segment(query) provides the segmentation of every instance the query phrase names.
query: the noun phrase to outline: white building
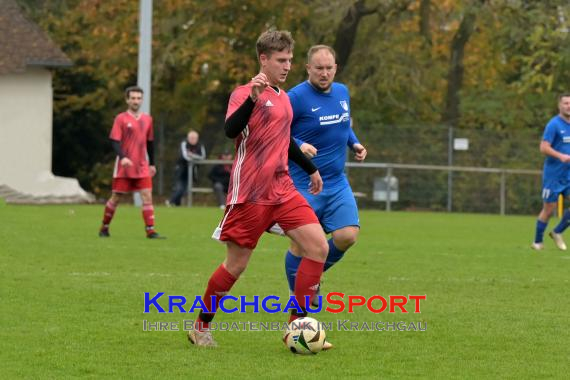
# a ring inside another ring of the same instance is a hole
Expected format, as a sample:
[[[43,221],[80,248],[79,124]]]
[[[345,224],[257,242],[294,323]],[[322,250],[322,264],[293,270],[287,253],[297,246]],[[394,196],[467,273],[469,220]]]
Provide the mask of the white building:
[[[12,203],[51,203],[84,202],[92,201],[93,197],[82,189],[76,179],[55,176],[52,172],[52,100],[53,96],[51,68],[71,66],[72,63],[38,26],[24,17],[20,8],[13,0],[0,0],[0,196]]]

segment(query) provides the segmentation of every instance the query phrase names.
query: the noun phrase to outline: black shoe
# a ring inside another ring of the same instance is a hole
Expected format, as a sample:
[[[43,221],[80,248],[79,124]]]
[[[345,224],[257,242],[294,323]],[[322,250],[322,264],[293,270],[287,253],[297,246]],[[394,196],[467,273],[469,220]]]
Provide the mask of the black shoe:
[[[152,239],[166,239],[166,237],[164,236],[159,235],[157,232],[153,232],[148,234],[147,233],[147,238]]]
[[[110,234],[108,229],[101,229],[99,232],[99,237],[106,237],[104,238],[110,237]]]

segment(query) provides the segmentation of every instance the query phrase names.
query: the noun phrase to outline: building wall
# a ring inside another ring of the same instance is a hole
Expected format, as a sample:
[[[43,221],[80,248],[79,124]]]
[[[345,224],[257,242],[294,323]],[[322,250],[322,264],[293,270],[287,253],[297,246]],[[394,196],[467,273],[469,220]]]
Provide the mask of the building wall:
[[[30,68],[24,73],[0,75],[0,185],[5,185],[19,192],[37,196],[63,196],[86,195],[75,179],[57,177],[52,174],[52,75],[49,70],[41,68]]]

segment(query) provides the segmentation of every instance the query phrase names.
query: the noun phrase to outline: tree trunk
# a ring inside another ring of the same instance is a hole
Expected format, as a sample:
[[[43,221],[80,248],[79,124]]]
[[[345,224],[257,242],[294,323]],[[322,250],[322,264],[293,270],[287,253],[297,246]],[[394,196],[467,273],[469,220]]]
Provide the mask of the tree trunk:
[[[474,6],[466,11],[466,13],[452,41],[451,46],[450,63],[448,75],[448,81],[446,101],[446,107],[442,117],[443,122],[453,127],[457,125],[460,114],[459,108],[460,104],[460,91],[462,87],[464,68],[463,64],[465,47],[469,40],[474,30],[478,7]]]
[[[432,46],[432,40],[430,24],[431,14],[431,0],[421,0],[420,7],[420,19],[419,24],[420,34],[424,39],[427,45]]]
[[[347,11],[342,20],[337,30],[335,41],[333,47],[337,54],[336,61],[338,66],[337,70],[337,74],[340,74],[347,63],[353,47],[359,23],[363,16],[375,13],[379,7],[371,8],[366,8],[365,0],[356,0],[353,4]]]

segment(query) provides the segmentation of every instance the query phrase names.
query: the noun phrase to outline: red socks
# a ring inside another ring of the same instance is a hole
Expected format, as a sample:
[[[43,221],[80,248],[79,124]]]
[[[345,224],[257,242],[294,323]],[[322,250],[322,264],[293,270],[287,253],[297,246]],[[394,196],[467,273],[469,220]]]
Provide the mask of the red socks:
[[[202,299],[207,309],[212,311],[212,301],[211,296],[215,294],[216,300],[215,309],[217,309],[219,304],[219,300],[225,295],[227,294],[237,280],[232,274],[227,271],[225,267],[221,264],[210,278],[204,295]],[[195,330],[202,331],[209,328],[209,324],[214,317],[216,313],[205,313],[201,311],[195,323]]]
[[[299,305],[304,310],[306,310],[305,296],[309,296],[309,300],[315,296],[324,267],[324,263],[318,262],[308,258],[303,257],[300,263],[297,273],[295,283],[295,296]],[[290,322],[302,316],[303,315],[291,314],[289,321]]]
[[[108,200],[105,206],[104,212],[103,223],[104,227],[108,228],[108,226],[110,223],[113,217],[117,207],[117,204],[112,202]]]
[[[142,213],[144,221],[146,228],[147,234],[155,232],[154,229],[154,208],[151,202],[148,204],[143,204],[142,209]]]

